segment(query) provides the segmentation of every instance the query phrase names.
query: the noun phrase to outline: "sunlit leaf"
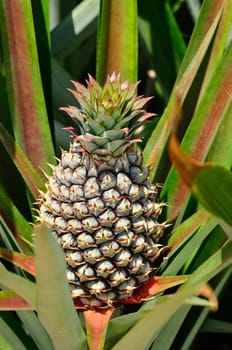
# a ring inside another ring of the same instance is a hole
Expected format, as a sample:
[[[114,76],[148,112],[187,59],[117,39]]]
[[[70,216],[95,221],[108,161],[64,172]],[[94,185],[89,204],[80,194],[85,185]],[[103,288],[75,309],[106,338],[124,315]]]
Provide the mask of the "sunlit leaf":
[[[36,297],[36,288],[35,283],[32,282],[27,279],[8,271],[3,265],[4,264],[0,264],[0,284],[12,290],[17,293],[20,297],[24,298],[31,306],[33,310],[36,310],[37,306]]]
[[[36,270],[37,292],[37,308],[38,316],[41,322],[46,329],[52,340],[55,348],[62,350],[66,348],[74,349],[78,348],[82,349],[86,349],[85,340],[85,336],[80,321],[73,304],[69,287],[66,276],[66,266],[63,253],[52,234],[46,227],[40,225],[35,227],[34,231],[35,235],[35,258]]]
[[[203,169],[195,176],[194,180],[193,191],[196,196],[203,205],[211,212],[216,216],[221,218],[231,226],[232,226],[232,216],[231,212],[232,204],[232,173],[222,167],[218,166],[214,166],[212,167]]]
[[[72,10],[71,14],[64,19],[58,26],[54,28],[51,34],[52,47],[52,51],[53,57],[60,59],[66,58],[73,50],[79,46],[86,40],[96,31],[97,27],[97,18],[99,10],[100,0],[84,0]]]
[[[30,162],[25,154],[19,146],[8,133],[0,122],[0,137],[3,144],[10,157],[11,157],[15,164],[25,181],[29,189],[35,198],[37,197],[39,192],[37,191],[44,189],[44,181],[33,166],[31,162]]]
[[[115,72],[116,74],[120,73],[123,81],[128,79],[132,83],[137,81],[137,20],[137,1],[133,0],[126,0],[128,1],[120,0],[116,1],[112,0],[101,0],[100,5],[100,12],[98,32],[97,53],[97,64],[96,73],[97,79],[100,83],[104,83],[106,76]]]
[[[0,257],[6,260],[23,269],[29,273],[35,276],[35,267],[34,258],[33,256],[29,256],[16,252],[5,249],[0,247]]]
[[[41,168],[46,169],[48,162],[52,163],[54,159],[54,154],[47,116],[42,87],[40,73],[34,29],[33,16],[31,6],[31,2],[27,0],[22,2],[18,2],[14,3],[10,1],[1,0],[0,4],[1,26],[2,37],[4,62],[6,66],[6,80],[10,104],[13,128],[17,140],[36,169],[38,170]],[[12,24],[17,22],[17,26]]]
[[[31,310],[32,308],[32,306],[24,299],[18,296],[15,292],[7,290],[3,290],[5,291],[0,291],[0,310],[21,310],[19,309],[26,310]]]

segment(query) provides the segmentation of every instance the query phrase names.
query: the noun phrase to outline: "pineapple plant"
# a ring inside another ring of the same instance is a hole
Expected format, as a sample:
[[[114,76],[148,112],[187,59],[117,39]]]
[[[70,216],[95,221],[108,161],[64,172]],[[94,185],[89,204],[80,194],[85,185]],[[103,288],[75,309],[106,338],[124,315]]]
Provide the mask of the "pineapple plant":
[[[130,84],[126,81],[121,83],[120,75],[113,74],[109,76],[102,88],[90,75],[86,87],[79,83],[73,82],[75,89],[70,90],[81,107],[69,106],[62,109],[77,122],[82,135],[76,135],[74,131],[70,128],[73,138],[69,151],[62,151],[61,159],[57,166],[53,167],[53,175],[48,177],[47,190],[41,194],[40,203],[39,220],[52,230],[64,252],[67,265],[67,276],[74,301],[84,307],[114,307],[122,300],[131,297],[135,289],[139,287],[154,274],[168,251],[168,247],[158,243],[164,231],[165,224],[157,221],[163,204],[157,202],[158,186],[149,182],[149,169],[143,166],[141,151],[134,145],[141,139],[136,135],[137,129],[145,123],[153,114],[147,113],[142,108],[149,98],[140,97],[136,96],[137,84]]]
[[[0,173],[0,211],[1,259],[9,261],[0,265],[0,349],[116,349],[144,349],[195,348],[193,342],[199,332],[203,322],[207,322],[208,308],[216,305],[212,290],[203,286],[210,280],[217,296],[225,286],[231,274],[231,202],[231,176],[223,174],[223,168],[210,165],[204,169],[181,154],[179,147],[171,135],[169,145],[171,158],[190,185],[193,192],[216,217],[201,208],[196,208],[196,202],[187,197],[186,187],[168,161],[166,155],[168,140],[174,123],[178,135],[179,123],[176,116],[182,113],[184,119],[181,149],[199,161],[215,161],[231,169],[231,93],[231,67],[231,41],[227,38],[232,16],[230,2],[223,0],[204,1],[189,44],[185,45],[177,22],[174,17],[175,8],[166,2],[101,0],[98,10],[98,0],[84,0],[56,27],[51,36],[53,59],[48,49],[50,36],[48,2],[43,2],[43,8],[28,1],[18,2],[0,0],[1,26],[3,59],[0,69],[1,105],[0,144],[1,162],[4,168]],[[122,81],[114,73],[101,88],[90,76],[87,88],[74,83],[81,108],[69,107],[64,108],[78,123],[79,131],[70,130],[74,139],[69,151],[63,151],[58,166],[53,167],[53,175],[48,178],[46,191],[42,169],[47,172],[47,164],[55,161],[53,145],[68,149],[57,132],[51,139],[54,121],[56,130],[67,123],[57,115],[57,106],[74,105],[64,91],[72,78],[79,81],[90,72],[100,84],[104,84],[107,74],[114,71],[120,72]],[[155,104],[150,108],[160,114],[143,130],[145,138],[141,146],[142,157],[137,147],[139,128],[150,116],[142,110],[146,101],[135,96],[137,85],[130,85],[123,80],[137,81],[137,71],[142,82],[141,92],[146,96],[156,95]],[[161,216],[167,220],[174,219],[173,229],[167,243],[170,248],[161,246],[160,238],[165,225],[158,217],[164,201],[168,203]],[[99,12],[100,16],[97,43],[96,72],[89,59],[94,47],[91,29]],[[30,225],[39,189],[40,219],[55,233],[56,239],[44,225]],[[126,178],[131,189],[139,188],[141,195],[138,200],[131,199],[122,186]],[[146,299],[145,303],[132,308],[119,308],[110,321],[115,308],[122,303],[138,303]],[[137,66],[137,18],[140,31],[140,58]],[[155,69],[157,78],[154,82],[146,74],[150,68]],[[148,182],[165,184],[157,200],[159,186]],[[170,249],[168,261],[156,270]],[[83,194],[83,199],[71,201],[71,196]],[[71,54],[72,50],[85,57],[84,61]],[[18,169],[7,169],[6,150],[8,154],[7,161]],[[78,25],[86,20],[83,36]],[[105,256],[109,242],[112,256]],[[112,108],[117,99],[119,106],[118,112]],[[16,185],[18,177],[23,179],[23,186]],[[110,213],[107,227],[104,212]],[[53,83],[53,101],[50,92],[51,79]],[[108,189],[103,186],[111,181],[113,186]],[[207,306],[197,311],[193,305]],[[118,227],[120,222],[125,225],[121,233]],[[72,183],[78,172],[79,183]],[[95,193],[95,197],[87,198],[86,193]],[[200,299],[199,292],[209,300]],[[116,120],[110,126],[112,114]],[[81,211],[75,207],[77,201],[80,205]],[[82,238],[96,240],[89,243]],[[51,124],[51,131],[47,117],[47,111]],[[218,225],[217,216],[223,218]],[[133,266],[135,256],[140,257]],[[171,294],[161,292],[168,290]]]

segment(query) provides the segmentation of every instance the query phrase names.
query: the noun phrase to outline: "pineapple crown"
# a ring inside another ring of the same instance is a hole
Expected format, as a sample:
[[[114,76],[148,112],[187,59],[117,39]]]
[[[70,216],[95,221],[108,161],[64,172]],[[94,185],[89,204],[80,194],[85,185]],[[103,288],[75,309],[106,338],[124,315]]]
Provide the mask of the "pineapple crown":
[[[74,135],[76,139],[87,152],[102,155],[106,155],[110,154],[114,156],[120,156],[132,143],[140,141],[140,138],[135,136],[135,131],[142,125],[154,114],[145,112],[142,108],[152,97],[145,98],[136,94],[138,83],[130,84],[127,81],[121,82],[120,75],[113,74],[108,76],[105,83],[102,88],[93,77],[89,75],[89,79],[86,81],[87,87],[77,82],[71,81],[76,89],[69,89],[79,103],[80,107],[72,106],[60,108],[64,111],[76,121],[81,131],[81,135]]]

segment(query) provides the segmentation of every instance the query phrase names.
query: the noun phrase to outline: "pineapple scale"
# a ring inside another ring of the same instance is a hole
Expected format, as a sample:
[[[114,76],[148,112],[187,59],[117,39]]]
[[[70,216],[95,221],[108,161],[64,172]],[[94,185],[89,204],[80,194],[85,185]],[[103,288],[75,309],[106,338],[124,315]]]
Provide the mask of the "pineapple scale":
[[[139,286],[153,275],[166,254],[167,248],[158,243],[163,231],[164,225],[157,221],[162,205],[157,202],[157,186],[150,183],[148,179],[148,169],[142,166],[142,157],[140,152],[128,152],[116,157],[93,154],[83,151],[83,147],[75,140],[68,151],[63,151],[59,163],[53,170],[53,175],[48,179],[47,192],[41,195],[39,220],[48,226],[53,232],[63,250],[67,264],[67,275],[73,299],[77,298],[87,307],[104,307],[115,306],[121,299],[130,297]]]

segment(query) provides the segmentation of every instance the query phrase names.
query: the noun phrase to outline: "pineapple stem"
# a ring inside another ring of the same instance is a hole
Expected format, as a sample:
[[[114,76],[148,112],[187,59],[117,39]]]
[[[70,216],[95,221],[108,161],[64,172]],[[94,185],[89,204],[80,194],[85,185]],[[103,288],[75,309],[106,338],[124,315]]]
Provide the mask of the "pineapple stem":
[[[89,350],[103,350],[104,346],[105,338],[108,326],[109,321],[115,309],[113,308],[108,308],[110,309],[100,310],[88,309],[83,311],[84,316],[86,324],[87,334],[87,339]]]

